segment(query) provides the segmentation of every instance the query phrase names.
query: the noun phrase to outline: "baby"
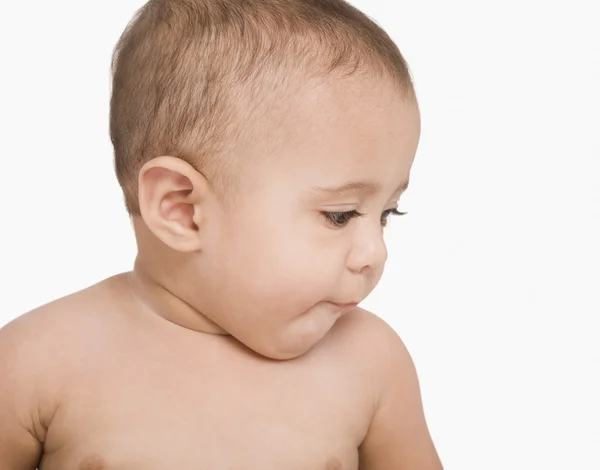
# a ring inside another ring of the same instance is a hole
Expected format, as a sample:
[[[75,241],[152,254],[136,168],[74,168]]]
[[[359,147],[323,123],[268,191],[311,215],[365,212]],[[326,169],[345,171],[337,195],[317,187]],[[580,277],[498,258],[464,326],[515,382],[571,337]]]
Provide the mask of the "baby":
[[[402,341],[384,321],[357,306],[378,284],[387,258],[382,229],[398,210],[398,199],[406,188],[420,135],[420,114],[408,66],[389,36],[363,13],[341,0],[150,0],[136,15],[119,40],[114,54],[110,125],[117,175],[135,231],[139,251],[132,271],[118,275],[20,316],[0,330],[0,470],[190,470],[440,470],[442,466],[427,428],[414,364]]]

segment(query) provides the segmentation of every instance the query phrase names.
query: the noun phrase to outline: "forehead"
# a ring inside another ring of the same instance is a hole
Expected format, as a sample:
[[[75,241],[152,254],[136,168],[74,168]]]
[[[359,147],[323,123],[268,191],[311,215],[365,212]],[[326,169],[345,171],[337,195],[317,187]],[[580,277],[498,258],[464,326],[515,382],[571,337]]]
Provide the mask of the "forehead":
[[[387,84],[359,77],[325,80],[318,83],[310,82],[297,93],[277,105],[278,111],[271,114],[269,123],[264,122],[264,132],[259,133],[262,142],[258,146],[267,154],[255,168],[254,180],[268,178],[270,185],[285,181],[286,185],[329,187],[333,185],[360,180],[373,181],[385,189],[394,185],[394,190],[407,179],[418,144],[420,133],[420,117],[417,103],[405,99]]]

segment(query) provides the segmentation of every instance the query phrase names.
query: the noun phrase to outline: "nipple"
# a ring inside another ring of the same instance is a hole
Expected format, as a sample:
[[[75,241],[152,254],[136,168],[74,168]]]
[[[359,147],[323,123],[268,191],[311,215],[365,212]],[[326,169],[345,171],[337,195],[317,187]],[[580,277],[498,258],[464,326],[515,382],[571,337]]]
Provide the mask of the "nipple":
[[[342,462],[337,458],[331,458],[327,463],[326,470],[342,470],[343,468]]]
[[[97,455],[91,455],[83,460],[80,465],[78,470],[101,470],[106,468],[106,462],[101,456]]]

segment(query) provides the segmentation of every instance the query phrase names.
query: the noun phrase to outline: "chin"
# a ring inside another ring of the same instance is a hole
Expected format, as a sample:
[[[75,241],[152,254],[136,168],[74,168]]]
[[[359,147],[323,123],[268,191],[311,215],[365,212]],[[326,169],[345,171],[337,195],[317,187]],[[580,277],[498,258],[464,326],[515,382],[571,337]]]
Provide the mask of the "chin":
[[[255,347],[248,346],[262,356],[271,359],[281,361],[291,360],[299,357],[307,353],[319,341],[315,341],[308,344],[304,341],[296,344],[274,345],[262,345]]]
[[[277,343],[268,345],[262,344],[252,349],[259,354],[268,358],[281,361],[295,359],[307,353],[321,341],[332,327],[329,327],[318,332],[312,331],[309,333],[301,335],[289,335],[287,340],[281,340]]]
[[[253,338],[254,341],[242,341],[245,345],[256,353],[266,358],[281,361],[291,360],[299,357],[310,351],[322,338],[325,334],[315,335],[316,334],[293,335],[288,332],[288,334],[271,336],[268,340],[261,340],[258,338]]]
[[[279,352],[269,351],[261,355],[266,358],[278,361],[287,361],[295,359],[301,356],[307,352],[307,351],[292,352],[288,351],[284,352]]]
[[[324,304],[303,313],[276,333],[274,331],[250,338],[239,338],[246,346],[261,356],[275,360],[283,361],[297,358],[307,353],[323,339],[343,314],[343,309],[337,308],[332,309],[331,305]]]

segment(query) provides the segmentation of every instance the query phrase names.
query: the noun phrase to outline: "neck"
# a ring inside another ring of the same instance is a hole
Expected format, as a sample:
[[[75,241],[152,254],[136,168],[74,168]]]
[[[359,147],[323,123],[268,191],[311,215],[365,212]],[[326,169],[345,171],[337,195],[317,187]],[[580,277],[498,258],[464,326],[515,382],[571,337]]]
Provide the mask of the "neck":
[[[226,331],[184,300],[169,290],[157,277],[152,275],[151,271],[145,264],[139,254],[135,261],[134,270],[126,274],[132,294],[139,301],[141,308],[147,312],[163,318],[170,322],[190,330],[208,334],[223,335],[229,335]]]

